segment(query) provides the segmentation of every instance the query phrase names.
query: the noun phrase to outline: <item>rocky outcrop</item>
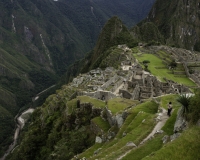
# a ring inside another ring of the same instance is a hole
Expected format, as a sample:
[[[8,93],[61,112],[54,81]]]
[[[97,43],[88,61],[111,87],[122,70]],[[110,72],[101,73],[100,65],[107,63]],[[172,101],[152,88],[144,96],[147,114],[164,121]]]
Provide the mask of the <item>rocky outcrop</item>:
[[[183,108],[184,107],[180,108],[178,112],[176,121],[174,125],[174,133],[176,133],[183,130],[187,127],[187,123],[184,117],[183,116]]]
[[[117,113],[116,115],[113,115],[111,111],[106,107],[104,111],[105,113],[105,114],[103,118],[107,120],[109,122],[110,126],[117,126],[119,128],[121,127],[128,115],[129,114],[125,111],[121,113]]]

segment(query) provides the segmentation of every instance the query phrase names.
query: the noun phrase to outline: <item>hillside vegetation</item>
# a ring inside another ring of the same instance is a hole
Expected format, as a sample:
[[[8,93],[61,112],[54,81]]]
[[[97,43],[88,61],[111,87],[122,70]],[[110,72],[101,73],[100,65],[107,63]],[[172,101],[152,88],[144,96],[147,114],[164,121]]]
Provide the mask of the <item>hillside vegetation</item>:
[[[14,126],[14,118],[17,113],[31,106],[34,107],[42,103],[49,93],[44,94],[39,96],[38,102],[32,103],[32,97],[43,90],[57,83],[62,75],[66,72],[67,68],[77,60],[83,57],[86,53],[92,49],[103,26],[110,17],[117,15],[122,18],[124,22],[130,27],[145,17],[153,4],[154,0],[149,1],[141,4],[138,0],[132,1],[128,0],[124,1],[115,1],[115,4],[111,1],[99,1],[77,0],[73,1],[69,0],[58,0],[60,1],[46,0],[41,1],[33,0],[28,1],[18,0],[13,0],[9,1],[3,0],[0,4],[0,75],[0,94],[1,92],[0,105],[6,112],[8,117],[13,116],[7,120],[7,126]],[[0,142],[0,149],[8,147],[3,141],[7,141],[6,144],[10,144],[11,134],[13,132],[9,132],[1,128],[4,140]],[[0,150],[0,158],[2,154],[3,150]],[[133,8],[137,8],[137,10],[132,10]],[[69,77],[66,81],[72,79]]]
[[[191,106],[188,115],[188,119],[191,123],[185,131],[176,139],[172,142],[168,139],[166,144],[163,139],[166,135],[170,136],[174,135],[174,126],[181,104],[177,102],[178,94],[173,94],[147,99],[141,101],[122,98],[118,97],[103,101],[100,99],[88,96],[80,95],[86,89],[91,85],[92,78],[88,81],[83,80],[77,87],[75,78],[72,83],[65,85],[54,94],[48,97],[43,105],[35,110],[29,123],[27,132],[23,132],[21,136],[21,141],[14,151],[6,158],[11,160],[20,159],[80,159],[84,157],[87,159],[129,159],[134,156],[136,160],[142,159],[155,158],[159,159],[163,152],[173,153],[175,148],[181,143],[184,147],[176,151],[180,153],[171,155],[165,154],[166,159],[174,158],[181,159],[180,155],[182,151],[188,153],[189,146],[188,142],[192,141],[194,143],[193,148],[193,154],[198,152],[199,145],[194,142],[194,138],[198,141],[198,136],[199,128],[194,125],[199,118],[194,118],[193,114],[199,112],[198,108],[199,100],[198,101],[199,91],[190,102]],[[148,57],[152,54],[144,54],[144,50],[148,53],[148,47],[142,50],[137,47],[127,52],[123,52],[120,54],[125,54],[127,58],[135,56],[140,61],[146,59],[150,60],[150,64],[153,63],[157,66],[160,67],[161,63],[157,63],[160,59],[156,56],[151,59]],[[160,132],[152,137],[145,140],[152,132],[158,121],[155,121],[161,113],[166,117],[166,121],[163,125]],[[126,117],[123,123],[111,125],[108,114],[114,117],[121,115]],[[109,60],[119,56],[120,52],[111,57],[112,51],[118,51],[117,47],[112,47],[106,58]],[[170,100],[173,105],[173,111],[171,117],[167,117],[167,105]],[[114,72],[115,69],[120,70],[121,63],[119,63],[122,59],[118,59],[118,61],[114,62],[115,66],[110,72]],[[166,53],[159,51],[160,57],[165,56]],[[159,78],[159,76],[153,72],[149,65],[149,70]],[[191,158],[193,156],[190,152],[187,156]],[[103,138],[101,142],[98,141],[99,137]],[[110,74],[107,78],[110,78],[114,75]],[[179,83],[179,79],[172,79]],[[90,75],[87,73],[79,76]],[[109,86],[106,90],[112,90]],[[187,137],[190,134],[192,138]],[[100,75],[101,74],[97,72],[95,73]],[[145,59],[140,59],[142,57]]]

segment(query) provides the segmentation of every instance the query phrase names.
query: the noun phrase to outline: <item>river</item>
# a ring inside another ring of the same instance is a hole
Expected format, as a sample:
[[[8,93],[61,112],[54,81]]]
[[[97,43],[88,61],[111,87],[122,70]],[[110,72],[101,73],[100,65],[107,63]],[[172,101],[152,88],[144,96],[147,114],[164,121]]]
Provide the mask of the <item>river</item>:
[[[13,143],[11,144],[6,152],[2,158],[0,158],[0,160],[5,160],[6,156],[14,149],[17,143],[17,140],[19,136],[19,134],[21,130],[24,126],[27,120],[26,118],[25,118],[27,114],[31,114],[34,110],[33,108],[30,108],[26,110],[20,114],[21,115],[17,117],[16,120],[16,128],[15,133],[13,139]]]
[[[27,120],[27,116],[25,115],[30,114],[36,109],[32,108],[30,108],[26,110],[19,115],[20,114],[16,115],[15,119],[16,123],[16,128],[15,133],[13,137],[13,142],[9,147],[7,151],[5,152],[4,156],[0,158],[0,160],[5,160],[6,156],[11,152],[12,152],[15,147],[16,147],[17,141],[18,138],[21,130],[24,126]],[[40,98],[40,95],[54,87],[56,87],[56,85],[53,85],[48,88],[39,93],[33,98],[33,102]]]

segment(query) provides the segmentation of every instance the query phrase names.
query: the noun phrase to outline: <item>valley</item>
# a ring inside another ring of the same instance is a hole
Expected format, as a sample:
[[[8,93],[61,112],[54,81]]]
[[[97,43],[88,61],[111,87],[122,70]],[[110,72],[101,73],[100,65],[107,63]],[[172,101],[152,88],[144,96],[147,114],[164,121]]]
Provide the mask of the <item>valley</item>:
[[[106,67],[103,69],[97,68],[74,78],[72,82],[63,86],[52,95],[47,98],[45,103],[41,107],[36,109],[36,113],[40,118],[37,123],[33,123],[30,127],[33,129],[26,133],[22,141],[23,145],[19,145],[11,155],[11,159],[20,159],[20,153],[22,154],[24,149],[26,153],[34,151],[28,145],[46,148],[52,146],[52,151],[43,153],[43,158],[47,159],[51,157],[54,159],[110,159],[127,159],[134,154],[139,159],[143,158],[156,151],[162,150],[163,146],[172,144],[170,141],[176,142],[182,134],[182,130],[186,124],[178,121],[177,117],[181,111],[181,105],[177,100],[179,94],[187,94],[193,92],[193,88],[199,86],[184,75],[185,83],[179,84],[183,80],[172,78],[172,73],[168,73],[172,79],[166,78],[166,74],[155,75],[150,66],[148,66],[149,71],[145,71],[143,60],[148,59],[152,63],[153,61],[147,57],[155,55],[159,60],[163,60],[162,56],[167,55],[171,55],[172,61],[175,55],[169,53],[173,50],[183,50],[164,46],[136,47],[131,49],[124,45],[118,45],[112,49],[110,55],[99,65]],[[90,134],[90,142],[91,147],[86,148],[90,144],[84,145],[83,141],[79,141],[80,152],[74,156],[62,153],[60,149],[64,147],[67,152],[74,153],[71,148],[66,148],[68,143],[75,142],[76,131],[78,135],[82,135],[79,139],[86,137]],[[43,146],[38,145],[41,143],[39,139],[35,142],[27,138],[32,137],[35,132],[30,131],[35,128],[37,130],[43,128],[44,132],[39,133],[48,138]],[[167,104],[170,100],[173,104],[173,110],[171,118],[167,116]],[[36,159],[35,155],[39,155],[40,150],[36,154],[28,155],[27,159]],[[62,137],[58,143],[54,140],[57,136]],[[171,61],[168,61],[168,64],[162,63],[170,72],[168,65]],[[148,149],[141,155],[141,150],[147,147]],[[152,53],[152,47],[155,49],[157,54]],[[159,71],[164,73],[166,71],[159,68]],[[80,149],[85,147],[83,154]],[[161,67],[159,62],[155,67]],[[45,146],[46,142],[50,146]],[[64,136],[66,133],[69,137]],[[56,117],[53,116],[57,113]],[[140,59],[142,56],[144,59]],[[176,77],[176,73],[173,76]],[[156,76],[160,79],[159,81]]]

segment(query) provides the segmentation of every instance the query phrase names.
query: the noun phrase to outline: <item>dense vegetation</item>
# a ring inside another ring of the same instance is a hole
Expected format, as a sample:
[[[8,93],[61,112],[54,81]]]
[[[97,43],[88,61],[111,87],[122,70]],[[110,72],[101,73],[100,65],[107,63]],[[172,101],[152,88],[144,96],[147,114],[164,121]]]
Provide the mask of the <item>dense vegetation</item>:
[[[41,108],[37,109],[32,116],[31,120],[31,124],[28,129],[29,131],[23,134],[23,141],[24,145],[20,145],[16,150],[11,159],[25,159],[29,160],[33,159],[70,159],[74,155],[81,152],[90,146],[94,143],[95,137],[94,133],[90,129],[90,121],[93,117],[90,110],[87,109],[83,111],[77,110],[77,99],[75,100],[67,101],[67,103],[63,102],[66,97],[60,97],[58,100],[56,95],[51,95],[46,101]],[[99,107],[102,102],[98,103],[98,100],[93,100],[89,98],[85,97],[80,97],[79,99],[81,103],[87,102],[91,102],[95,107]],[[75,120],[78,118],[79,119],[79,123]],[[38,116],[42,116],[44,118],[38,118]]]

